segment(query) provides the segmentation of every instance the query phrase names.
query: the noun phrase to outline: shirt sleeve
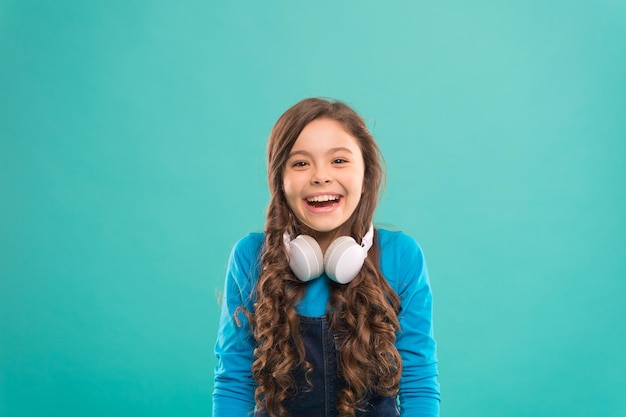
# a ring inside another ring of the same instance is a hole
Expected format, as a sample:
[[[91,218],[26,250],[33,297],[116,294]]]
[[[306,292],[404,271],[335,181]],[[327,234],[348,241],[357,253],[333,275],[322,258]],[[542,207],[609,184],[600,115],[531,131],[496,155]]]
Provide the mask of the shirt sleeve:
[[[237,242],[231,253],[228,265],[221,308],[221,316],[215,350],[217,361],[215,372],[213,399],[213,417],[242,416],[251,416],[254,411],[254,398],[255,382],[252,376],[251,367],[254,360],[254,342],[246,316],[241,311],[237,312],[237,307],[244,307],[251,311],[252,305],[251,296],[253,283],[256,279],[258,272],[256,259],[258,246],[251,244],[249,236]],[[234,319],[236,311],[239,324]]]
[[[400,382],[399,399],[401,416],[439,417],[440,407],[440,391],[437,379],[438,373],[436,349],[436,343],[433,335],[432,314],[432,293],[426,263],[421,249],[415,240],[405,234],[398,234],[399,246],[395,256],[398,285],[398,293],[401,298],[401,310],[399,314],[399,320],[401,328],[397,336],[396,345],[404,363]]]

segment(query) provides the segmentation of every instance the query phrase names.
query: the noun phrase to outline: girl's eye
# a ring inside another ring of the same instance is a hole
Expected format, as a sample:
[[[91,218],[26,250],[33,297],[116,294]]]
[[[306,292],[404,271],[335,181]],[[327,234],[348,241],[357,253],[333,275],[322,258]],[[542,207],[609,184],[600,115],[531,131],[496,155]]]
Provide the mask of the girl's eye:
[[[341,158],[337,158],[333,160],[333,163],[336,164],[341,164],[347,162],[345,159]]]
[[[303,167],[307,165],[307,163],[303,161],[297,161],[293,163],[292,162],[292,167]]]

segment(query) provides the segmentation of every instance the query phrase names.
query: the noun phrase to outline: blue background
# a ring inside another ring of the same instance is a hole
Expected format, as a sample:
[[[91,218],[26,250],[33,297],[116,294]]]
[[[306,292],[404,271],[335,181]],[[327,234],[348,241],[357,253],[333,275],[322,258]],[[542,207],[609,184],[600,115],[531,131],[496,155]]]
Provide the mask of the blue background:
[[[626,302],[626,191],[626,3],[622,1],[335,1],[306,2],[112,1],[4,1],[0,1],[0,415],[7,417],[45,415],[197,416],[210,414],[218,301],[230,248],[245,232],[262,230],[268,195],[265,174],[265,142],[273,123],[285,109],[306,96],[324,96],[345,100],[365,117],[385,156],[389,181],[376,218],[379,225],[402,229],[422,243],[428,262],[435,298],[435,329],[439,347],[442,417],[626,416]]]

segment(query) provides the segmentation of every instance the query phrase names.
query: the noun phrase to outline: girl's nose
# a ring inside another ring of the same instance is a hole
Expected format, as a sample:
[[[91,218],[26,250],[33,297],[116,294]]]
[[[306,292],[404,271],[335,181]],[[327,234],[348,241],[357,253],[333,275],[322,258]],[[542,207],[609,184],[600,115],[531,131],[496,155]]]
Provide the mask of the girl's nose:
[[[311,178],[311,183],[315,185],[327,184],[331,182],[331,178],[330,177],[325,171],[321,170],[316,170]]]

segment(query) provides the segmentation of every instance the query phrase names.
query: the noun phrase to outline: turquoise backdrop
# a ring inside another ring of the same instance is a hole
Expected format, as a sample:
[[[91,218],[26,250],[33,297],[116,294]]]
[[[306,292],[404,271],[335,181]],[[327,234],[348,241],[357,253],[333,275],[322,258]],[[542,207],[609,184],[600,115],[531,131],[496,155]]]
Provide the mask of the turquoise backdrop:
[[[435,296],[435,329],[439,347],[442,417],[626,417],[626,167],[626,2],[620,0],[440,1],[47,1],[1,0],[0,9],[0,415],[4,417],[41,416],[210,416],[218,301],[230,248],[245,232],[262,230],[268,194],[265,178],[265,141],[274,122],[287,107],[307,96],[336,97],[354,106],[367,120],[385,155],[389,180],[376,220],[413,235],[425,249]]]

